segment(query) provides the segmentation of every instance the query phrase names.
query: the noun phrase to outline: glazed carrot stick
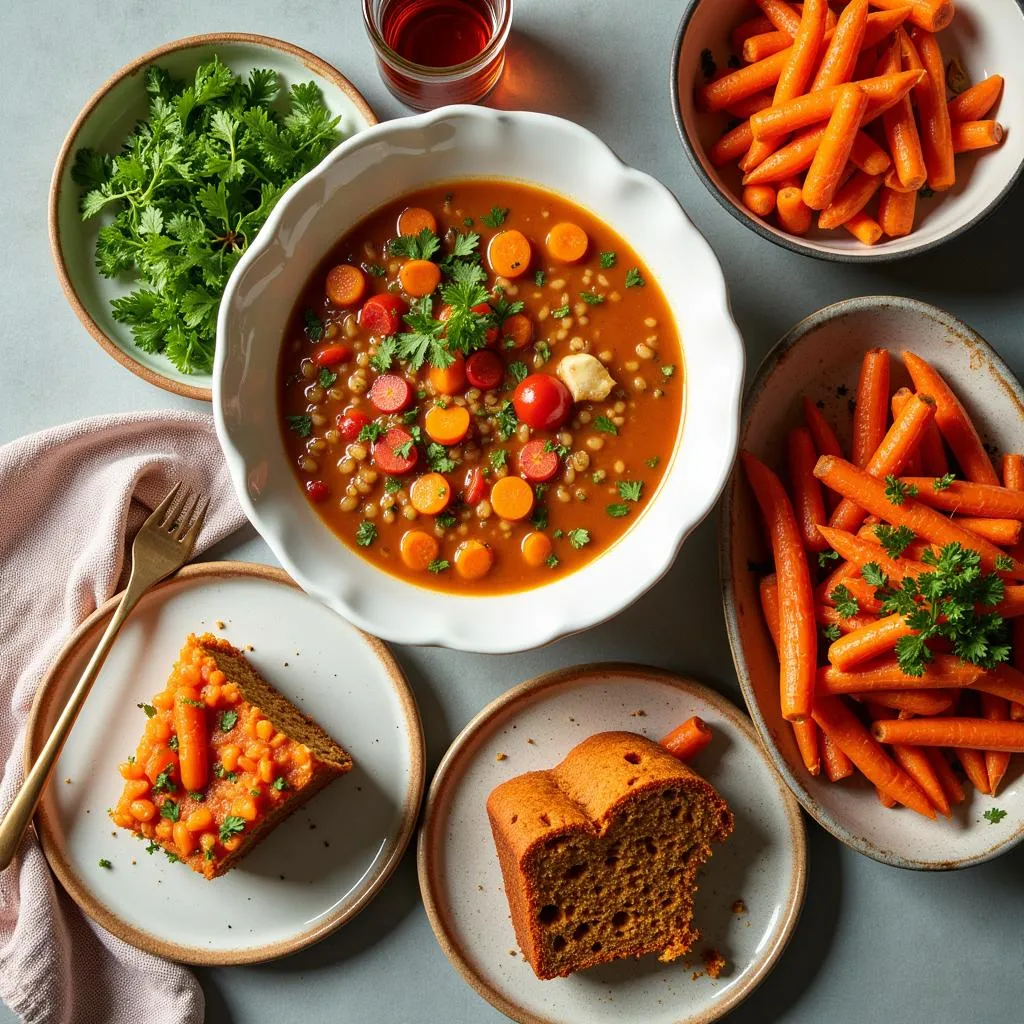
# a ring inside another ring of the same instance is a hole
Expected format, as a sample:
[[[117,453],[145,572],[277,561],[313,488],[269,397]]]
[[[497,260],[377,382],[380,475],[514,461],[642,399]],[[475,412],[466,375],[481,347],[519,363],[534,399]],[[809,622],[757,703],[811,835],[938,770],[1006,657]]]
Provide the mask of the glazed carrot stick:
[[[878,396],[886,397],[888,393],[888,352],[884,350],[871,350],[865,357],[858,389],[858,400],[854,415],[854,443],[859,455],[858,440],[866,447],[876,434],[880,422],[884,436],[870,455],[864,468],[867,473],[880,479],[899,472],[909,455],[916,450],[926,425],[931,422],[935,411],[935,404],[929,398],[915,395],[907,402],[890,428],[885,432],[888,402],[882,412],[878,404]],[[854,532],[863,522],[866,512],[850,499],[843,499],[828,520],[832,528]],[[873,354],[880,351],[885,353],[884,359]]]
[[[850,81],[855,66],[862,46],[867,24],[868,10],[868,0],[852,0],[843,11],[810,87],[811,93]]]
[[[947,817],[950,817],[950,806],[941,785],[930,764],[922,748],[906,744],[893,744],[891,751],[892,757],[922,789],[938,812]],[[874,721],[888,721],[896,718],[895,711],[876,702],[868,703],[868,711]]]
[[[955,748],[953,752],[968,778],[978,791],[989,795],[991,791],[985,754],[982,750],[971,748]],[[963,695],[958,712],[959,717],[976,717],[978,708],[977,695],[972,693],[968,693]]]
[[[1011,489],[1024,491],[1024,454],[1008,454],[1004,457],[1002,470],[1004,487]],[[1024,618],[1016,618],[1011,624],[1011,634],[1013,647],[1012,664],[1019,670],[1024,670]],[[1024,720],[1024,701],[1010,703],[1009,713],[1011,720]],[[1019,558],[1024,556],[1024,552],[1019,547],[1010,553]]]
[[[917,99],[922,149],[928,173],[928,185],[935,191],[943,191],[952,187],[956,180],[950,118],[946,100],[945,64],[937,40],[933,34],[915,24],[911,30],[911,38],[915,44],[928,76],[915,89]]]
[[[849,616],[842,616],[835,607],[825,604],[816,604],[815,610],[816,622],[822,627],[838,626],[841,631],[845,633],[861,628],[873,621],[872,616],[860,613]]]
[[[757,184],[781,181],[794,176],[810,167],[826,129],[824,125],[798,134],[792,141],[769,156],[753,170],[745,174],[742,184]],[[854,165],[868,173],[880,173],[889,164],[889,158],[865,132],[859,130],[856,135],[848,158]]]
[[[914,224],[918,194],[916,190],[900,192],[885,186],[880,193],[878,209],[878,221],[884,233],[893,238],[904,237],[912,232]]]
[[[854,214],[841,225],[845,230],[856,238],[863,244],[869,246],[875,245],[881,239],[883,232],[878,222],[862,211]]]
[[[1022,530],[1022,523],[1018,520],[961,516],[954,516],[954,521],[961,527],[1001,547],[1012,547],[1020,542]]]
[[[910,714],[925,715],[937,715],[947,713],[955,704],[955,696],[951,696],[948,691],[925,691],[879,690],[864,694],[850,694],[854,699],[873,702],[881,706]]]
[[[736,70],[697,89],[696,93],[698,105],[703,109],[712,112],[722,110],[734,103],[761,92],[777,84],[783,69],[789,60],[792,47],[761,61]]]
[[[920,454],[922,469],[925,475],[940,477],[944,476],[949,470],[949,464],[942,438],[937,425],[934,419],[926,428],[920,443]]]
[[[909,19],[913,24],[930,32],[939,32],[948,26],[954,17],[955,10],[953,0],[870,0],[873,6],[887,10],[902,8],[909,8]]]
[[[902,411],[913,396],[913,392],[904,387],[893,393],[890,403],[893,422],[897,421]],[[905,461],[902,472],[908,475],[922,475],[915,472],[915,467],[920,467],[920,459],[919,450],[914,450],[908,456]],[[888,189],[883,188],[879,206],[879,219],[882,220],[882,202]],[[928,421],[933,423],[933,417]],[[920,448],[920,440],[917,447]]]
[[[996,794],[1009,766],[1010,756],[1008,752],[986,750],[985,759],[990,791],[992,795]],[[1004,699],[990,694],[982,693],[979,695],[981,716],[988,721],[1005,722],[1009,717],[1009,705]]]
[[[982,567],[988,572],[995,572],[997,559],[1001,560],[1006,556],[998,547],[959,527],[940,513],[909,497],[900,505],[893,505],[887,497],[885,484],[849,463],[834,457],[819,457],[814,473],[822,482],[893,525],[908,527],[919,538],[940,545],[956,542],[979,553]],[[1013,579],[1024,579],[1024,565],[1012,559],[1011,569],[999,571]]]
[[[883,179],[881,174],[869,175],[859,170],[847,183],[837,190],[832,201],[821,212],[818,219],[818,228],[829,229],[841,227],[862,211],[881,186]]]
[[[791,185],[779,189],[776,198],[776,212],[779,224],[788,233],[798,236],[806,235],[812,224],[813,214],[803,201],[801,187]]]
[[[753,137],[748,119],[726,132],[711,148],[708,155],[713,166],[719,167],[737,160],[748,151],[753,141]]]
[[[894,809],[897,805],[897,801],[880,789],[876,787],[876,794],[881,805],[887,809]]]
[[[740,23],[733,29],[730,35],[730,41],[732,52],[739,55],[742,51],[743,43],[752,36],[767,32],[774,31],[774,26],[762,13]]]
[[[744,120],[756,113],[772,105],[772,94],[768,92],[762,92],[739,101],[726,108],[727,112],[732,116]]]
[[[800,27],[801,17],[799,12],[784,0],[755,0],[755,4],[775,29],[787,33],[791,39],[795,37]]]
[[[981,718],[953,717],[939,717],[875,723],[871,734],[881,743],[909,743],[922,745],[1024,753],[1024,722],[992,721]]]
[[[966,122],[958,122],[952,126],[952,147],[955,154],[993,147],[1001,144],[1004,137],[1004,130],[1000,123],[994,120],[977,120]]]
[[[748,452],[742,451],[739,456],[761,510],[773,552],[779,590],[779,645],[781,705],[783,717],[790,721],[799,721],[807,718],[812,700],[817,644],[813,596],[809,569],[794,512],[781,483],[772,471]]]
[[[827,545],[817,527],[827,521],[822,487],[813,472],[817,457],[812,436],[807,428],[795,428],[789,432],[787,445],[789,478],[794,507],[804,544],[807,549],[814,552],[826,550]]]
[[[883,128],[895,170],[903,187],[915,193],[926,182],[927,172],[917,126],[909,95],[903,95],[882,116]],[[887,51],[879,70],[883,73],[898,71],[901,66],[901,55],[899,39],[895,39]]]
[[[749,37],[743,43],[741,54],[743,60],[749,64],[764,59],[790,47],[793,43],[793,37],[788,33],[777,30],[773,30]]]
[[[660,745],[682,761],[689,761],[702,751],[710,742],[713,736],[712,731],[699,716],[693,716],[685,721],[670,732],[659,741]]]
[[[855,137],[853,146],[850,153],[850,162],[869,176],[882,175],[891,168],[891,159],[888,153],[872,139],[870,135],[863,131],[858,131]]]
[[[902,614],[896,613],[877,620],[869,625],[845,635],[831,644],[828,651],[829,662],[836,668],[842,671],[847,671],[876,657],[892,651],[899,639],[914,632]]]
[[[865,33],[862,43],[862,52],[878,45],[888,36],[899,29],[907,19],[909,8],[905,6],[899,6],[889,10],[880,10],[871,12],[868,16]]]
[[[746,208],[761,217],[768,217],[775,209],[777,196],[776,191],[771,185],[763,184],[759,185],[747,185],[743,187],[741,194],[741,201]]]
[[[784,134],[826,121],[830,118],[843,91],[843,85],[836,85],[811,93],[803,94],[785,102],[778,102],[751,115],[751,128],[756,138],[766,138]],[[864,79],[853,83],[865,93],[869,101],[860,124],[870,123],[886,106],[890,109],[902,97],[906,97],[911,90],[924,76],[922,72],[897,72]]]
[[[950,805],[957,805],[963,802],[966,796],[962,785],[952,769],[943,752],[939,748],[928,747],[922,748],[937,778]]]
[[[820,730],[810,717],[800,722],[790,722],[801,758],[809,774],[816,777],[821,773]]]
[[[846,580],[843,585],[857,603],[860,611],[866,613],[871,613],[876,617],[881,611],[881,603],[875,596],[876,588],[868,583],[859,575],[855,575]],[[874,623],[879,620],[869,617],[870,622]],[[834,595],[832,595],[830,603],[834,603]]]
[[[821,760],[824,766],[825,773],[830,782],[837,782],[850,776],[854,773],[854,767],[851,761],[827,734],[823,734],[821,745]]]
[[[822,526],[818,530],[828,544],[844,558],[861,568],[866,564],[873,563],[896,584],[908,576],[915,576],[931,571],[931,567],[924,563],[903,557],[893,558],[881,545],[843,530]]]
[[[866,467],[886,437],[889,406],[890,374],[890,358],[888,350],[880,347],[867,350],[863,358],[859,375],[854,409],[851,459],[857,467]]]
[[[175,732],[178,738],[179,748],[178,752],[181,784],[188,791],[204,791],[209,779],[209,736],[206,718],[206,708],[197,691],[189,687],[181,687],[176,692],[173,713]]]
[[[777,651],[779,646],[779,630],[780,614],[779,610],[777,577],[774,572],[761,578],[759,582],[759,596],[763,614],[770,634]]]
[[[958,398],[942,377],[928,362],[911,352],[904,350],[902,354],[904,363],[918,392],[932,396],[936,403],[935,421],[941,433],[949,445],[965,477],[972,482],[998,485],[999,481],[991,461],[971,420]]]
[[[815,589],[815,601],[820,604],[832,602],[830,596],[835,587],[846,584],[852,579],[859,579],[860,568],[851,562],[843,562],[823,581]]]
[[[845,85],[840,87],[842,92],[819,143],[803,184],[803,199],[811,209],[823,210],[831,203],[852,148],[856,132],[867,105],[867,97],[857,85]]]
[[[815,700],[812,714],[816,723],[849,758],[865,776],[888,796],[930,818],[936,816],[933,807],[920,787],[893,761],[852,712],[838,698],[823,696]]]
[[[981,120],[989,113],[999,100],[1003,90],[1004,81],[1002,75],[994,74],[977,83],[949,101],[948,108],[952,122],[965,122]]]

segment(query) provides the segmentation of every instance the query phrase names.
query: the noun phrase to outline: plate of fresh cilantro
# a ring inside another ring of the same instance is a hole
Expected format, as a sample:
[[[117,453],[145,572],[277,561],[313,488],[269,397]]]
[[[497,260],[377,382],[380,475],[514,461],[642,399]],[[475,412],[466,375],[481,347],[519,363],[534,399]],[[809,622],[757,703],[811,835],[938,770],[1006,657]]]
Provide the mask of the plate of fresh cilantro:
[[[866,295],[821,309],[793,328],[766,357],[749,390],[741,428],[742,465],[733,475],[721,510],[720,561],[727,631],[740,684],[753,721],[775,766],[808,813],[849,847],[885,863],[928,871],[961,868],[998,856],[1024,839],[1024,424],[1024,389],[990,345],[965,324],[940,309],[906,298]],[[796,722],[798,690],[809,697],[804,723]]]
[[[335,68],[301,48],[269,37],[230,33],[192,37],[161,46],[126,66],[100,88],[77,118],[61,150],[51,186],[49,217],[51,246],[62,286],[79,319],[106,351],[140,377],[167,390],[201,400],[210,400],[216,322],[221,294],[231,272],[285,191],[342,141],[377,122],[360,93]]]

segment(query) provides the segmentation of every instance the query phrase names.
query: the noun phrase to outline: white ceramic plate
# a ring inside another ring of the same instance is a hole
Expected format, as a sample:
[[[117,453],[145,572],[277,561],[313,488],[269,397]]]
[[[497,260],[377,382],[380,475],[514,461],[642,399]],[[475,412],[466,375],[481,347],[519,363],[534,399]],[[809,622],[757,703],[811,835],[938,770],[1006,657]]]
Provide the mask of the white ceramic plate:
[[[707,1024],[731,1010],[762,981],[784,949],[803,902],[806,862],[804,825],[797,805],[771,767],[746,716],[713,690],[654,668],[611,664],[566,669],[519,685],[484,709],[454,741],[433,778],[418,845],[420,887],[429,919],[446,956],[478,993],[513,1020],[530,1024],[597,1024],[638,1020],[648,1024]],[[715,850],[700,879],[694,921],[702,936],[689,957],[666,965],[651,957],[605,965],[562,979],[539,981],[517,948],[485,807],[488,794],[499,783],[522,772],[552,767],[577,743],[595,732],[626,729],[657,739],[694,714],[703,718],[715,732],[712,742],[693,762],[693,767],[717,787],[736,815],[734,834]],[[702,969],[700,953],[710,947],[723,953],[729,965],[718,980],[692,974]],[[747,910],[737,914],[732,905],[741,898]]]
[[[280,570],[241,563],[193,565],[145,597],[120,634],[60,758],[36,819],[47,857],[60,882],[91,918],[126,941],[161,955],[192,963],[223,964],[269,960],[309,945],[349,920],[375,895],[399,861],[414,828],[424,782],[424,748],[418,713],[410,688],[387,649],[302,593]],[[158,853],[147,856],[144,845],[113,825],[106,813],[122,789],[117,766],[137,745],[145,720],[135,707],[162,688],[188,632],[216,632],[240,647],[254,645],[249,657],[263,676],[349,750],[356,765],[281,824],[230,873],[211,882]],[[29,728],[28,757],[34,756],[110,616],[109,602],[75,632],[39,690]],[[109,870],[99,866],[101,857],[113,863]]]
[[[211,397],[211,376],[181,374],[165,356],[145,352],[135,345],[129,329],[112,318],[110,303],[138,287],[134,277],[110,280],[101,276],[94,266],[96,237],[105,220],[102,216],[83,223],[79,214],[80,187],[72,182],[70,173],[77,150],[86,145],[102,152],[117,153],[136,122],[147,113],[144,69],[155,62],[179,77],[192,77],[197,66],[216,55],[236,74],[245,76],[255,66],[277,71],[283,88],[303,81],[316,81],[332,114],[341,117],[339,130],[343,139],[378,122],[364,98],[339,71],[312,53],[279,39],[243,33],[214,33],[177,40],[142,55],[103,84],[76,119],[63,144],[52,179],[49,201],[49,223],[51,250],[65,295],[87,330],[119,362],[150,383],[188,397],[209,401]]]
[[[806,774],[789,725],[781,719],[778,702],[778,666],[773,646],[762,621],[758,593],[758,573],[750,569],[768,558],[756,507],[737,471],[725,493],[720,520],[720,572],[723,580],[727,630],[739,680],[753,721],[775,765],[805,809],[842,842],[875,859],[904,867],[936,870],[963,867],[994,857],[1024,839],[1024,758],[1014,758],[995,800],[967,787],[968,799],[955,810],[953,818],[930,821],[908,810],[887,810],[879,804],[873,787],[860,777],[835,784]],[[987,343],[968,326],[935,307],[909,299],[869,295],[826,307],[795,326],[766,357],[753,383],[745,407],[741,445],[773,466],[782,465],[786,431],[800,422],[802,395],[824,401],[824,413],[839,429],[841,443],[848,448],[849,401],[854,394],[861,360],[868,347],[887,347],[892,353],[892,388],[911,383],[897,356],[906,347],[935,365],[959,395],[985,439],[1002,452],[1024,451],[1024,389]],[[994,805],[1008,812],[996,825],[982,818],[983,812]]]
[[[402,644],[432,644],[485,653],[527,650],[609,618],[636,600],[666,572],[687,535],[711,509],[733,461],[744,358],[742,343],[730,314],[722,273],[712,251],[667,189],[649,176],[626,166],[593,134],[570,122],[547,115],[457,106],[381,124],[341,145],[284,196],[232,276],[221,305],[214,379],[214,411],[218,433],[242,508],[286,568],[305,589],[372,634]],[[513,178],[539,184],[589,208],[634,246],[662,287],[680,331],[685,367],[684,417],[668,472],[647,508],[621,540],[595,560],[545,586],[514,594],[462,597],[424,588],[382,572],[337,539],[308,503],[292,471],[279,431],[276,371],[285,325],[295,300],[318,262],[346,230],[380,204],[426,184],[470,177]]]
[[[694,84],[703,82],[700,53],[709,47],[722,67],[730,55],[729,33],[734,26],[752,15],[749,0],[691,0],[682,18],[675,42],[671,79],[673,111],[685,151],[699,177],[723,207],[756,232],[785,248],[820,258],[853,262],[885,262],[929,249],[961,234],[993,211],[1006,196],[1024,168],[1024,81],[1015,73],[1024,45],[1024,10],[1018,0],[956,0],[956,14],[951,25],[938,36],[945,59],[958,56],[973,83],[997,72],[1005,77],[1004,95],[992,114],[1008,131],[999,148],[956,156],[957,183],[951,191],[919,201],[916,229],[905,238],[887,239],[872,247],[865,247],[844,230],[820,232],[815,228],[803,239],[784,232],[772,222],[753,216],[739,201],[739,173],[732,167],[714,168],[705,154],[727,125],[729,114],[707,114],[695,109]]]

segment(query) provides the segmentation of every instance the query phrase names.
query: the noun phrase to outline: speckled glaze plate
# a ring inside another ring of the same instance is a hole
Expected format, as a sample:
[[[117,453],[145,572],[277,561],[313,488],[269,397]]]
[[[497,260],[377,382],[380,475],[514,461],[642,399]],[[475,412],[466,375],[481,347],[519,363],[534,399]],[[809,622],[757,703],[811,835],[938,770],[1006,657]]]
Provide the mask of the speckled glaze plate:
[[[995,800],[967,787],[968,799],[956,808],[952,819],[928,820],[908,810],[888,810],[879,803],[874,788],[860,776],[835,784],[806,773],[790,727],[781,717],[778,700],[778,662],[760,612],[757,566],[769,558],[758,513],[746,485],[735,470],[720,507],[720,561],[727,630],[737,673],[751,717],[770,758],[800,803],[822,826],[853,849],[882,862],[908,868],[934,870],[961,868],[987,860],[1024,841],[1024,765],[1015,757]],[[838,429],[840,443],[849,446],[850,403],[865,350],[882,346],[892,351],[892,388],[910,383],[898,356],[906,348],[931,362],[954,388],[986,441],[1001,452],[1024,451],[1024,389],[990,346],[968,326],[942,310],[919,301],[891,296],[863,296],[825,307],[795,326],[770,352],[759,369],[746,399],[740,445],[775,467],[783,463],[786,431],[800,422],[802,396],[822,402],[825,415]],[[994,823],[983,818],[984,811],[995,806],[1008,811],[1004,820]]]
[[[387,648],[308,597],[280,569],[225,561],[190,566],[143,598],[116,641],[58,763],[35,820],[45,853],[58,880],[89,916],[122,939],[149,952],[196,964],[235,964],[269,960],[306,947],[347,922],[372,899],[398,863],[413,832],[424,786],[424,747],[418,711],[408,684]],[[319,723],[352,754],[356,766],[284,821],[230,873],[211,882],[166,858],[112,824],[106,812],[121,793],[117,764],[135,749],[146,719],[136,707],[162,688],[187,633],[212,631],[240,647],[254,646],[248,656],[263,677]],[[27,758],[33,759],[112,612],[108,601],[72,635],[38,692],[29,724]]]
[[[419,880],[426,911],[442,949],[466,981],[498,1010],[522,1024],[600,1024],[639,1020],[647,1024],[706,1024],[723,1016],[754,990],[778,960],[798,919],[804,895],[806,866],[805,833],[799,808],[771,766],[746,716],[727,700],[705,686],[654,668],[623,664],[596,664],[559,671],[525,682],[496,700],[471,721],[445,754],[432,783],[418,843]],[[703,935],[688,958],[664,965],[653,956],[605,965],[562,979],[539,981],[517,948],[485,807],[488,794],[499,783],[522,772],[552,767],[578,742],[597,731],[626,729],[657,739],[694,714],[710,724],[715,738],[692,765],[719,789],[736,815],[735,832],[715,853],[701,875],[694,922]],[[703,971],[702,952],[712,949],[722,952],[728,964],[717,981]]]

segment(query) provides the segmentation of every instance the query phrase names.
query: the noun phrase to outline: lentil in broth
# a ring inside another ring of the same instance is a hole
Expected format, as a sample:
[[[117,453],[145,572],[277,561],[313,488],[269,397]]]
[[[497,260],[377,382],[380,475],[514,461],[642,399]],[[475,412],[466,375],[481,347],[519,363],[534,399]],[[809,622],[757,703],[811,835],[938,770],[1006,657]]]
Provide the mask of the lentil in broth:
[[[668,465],[682,416],[683,366],[679,336],[665,296],[631,247],[599,218],[560,195],[513,181],[477,179],[425,188],[386,204],[349,230],[315,271],[289,318],[279,364],[279,413],[287,453],[308,498],[330,529],[363,557],[392,574],[433,589],[462,593],[504,593],[540,586],[593,560],[624,534],[654,494]]]

